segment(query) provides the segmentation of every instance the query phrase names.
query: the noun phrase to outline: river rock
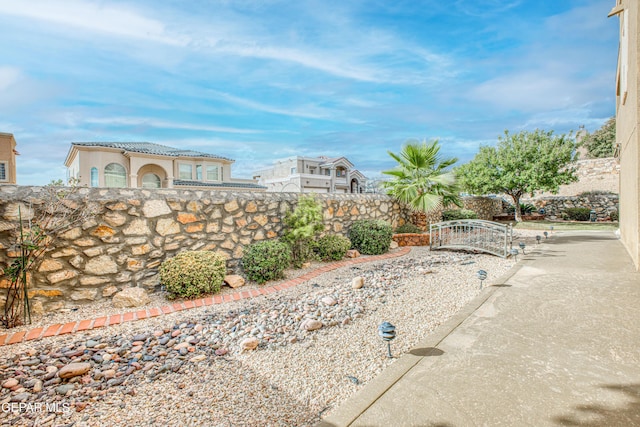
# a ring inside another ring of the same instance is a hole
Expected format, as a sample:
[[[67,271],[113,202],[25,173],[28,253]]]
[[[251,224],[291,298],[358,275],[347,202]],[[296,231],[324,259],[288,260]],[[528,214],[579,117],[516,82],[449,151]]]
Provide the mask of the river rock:
[[[336,304],[337,304],[337,302],[333,297],[329,296],[326,296],[321,298],[321,302],[326,305],[328,306],[332,306]]]
[[[7,379],[2,385],[3,388],[12,388],[18,385],[19,383],[19,381],[18,380],[14,378]]]
[[[126,288],[119,292],[114,295],[112,299],[113,306],[118,308],[133,307],[138,307],[149,303],[150,301],[147,291],[142,288],[136,287],[132,287],[130,288]]]
[[[352,288],[355,289],[359,289],[363,287],[364,285],[364,279],[362,276],[358,276],[352,279]]]
[[[71,363],[61,368],[58,372],[58,376],[63,379],[70,378],[77,376],[82,375],[88,372],[91,368],[91,364],[82,362],[83,363]]]
[[[321,321],[313,319],[309,319],[304,322],[303,321],[302,327],[307,331],[313,331],[322,328],[323,325]]]
[[[354,249],[351,249],[347,251],[345,255],[348,258],[356,258],[360,256],[360,254],[358,250]]]

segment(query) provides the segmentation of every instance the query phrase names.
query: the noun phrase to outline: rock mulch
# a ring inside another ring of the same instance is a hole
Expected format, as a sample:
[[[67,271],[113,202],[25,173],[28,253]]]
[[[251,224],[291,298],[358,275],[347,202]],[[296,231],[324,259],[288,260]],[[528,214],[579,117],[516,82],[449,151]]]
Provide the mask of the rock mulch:
[[[400,258],[344,267],[316,278],[295,288],[269,295],[103,329],[0,348],[0,425],[121,425],[302,426],[315,424],[321,416],[337,406],[394,360],[386,358],[386,348],[377,335],[377,325],[386,320],[397,326],[398,337],[392,344],[393,355],[401,355],[481,292],[475,274],[478,269],[488,270],[490,283],[509,269],[515,262],[485,255],[430,251],[426,248],[413,248],[410,254]]]

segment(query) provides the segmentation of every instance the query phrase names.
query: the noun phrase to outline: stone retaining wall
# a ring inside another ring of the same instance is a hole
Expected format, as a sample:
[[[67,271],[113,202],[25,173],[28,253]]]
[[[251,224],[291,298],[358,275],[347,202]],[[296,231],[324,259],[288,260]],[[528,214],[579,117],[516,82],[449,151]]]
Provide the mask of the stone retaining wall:
[[[286,212],[295,208],[299,193],[259,193],[164,189],[115,189],[81,188],[72,200],[79,205],[92,206],[97,213],[89,220],[66,233],[45,256],[39,270],[32,274],[31,295],[43,304],[46,311],[106,298],[114,291],[105,289],[114,286],[119,289],[132,286],[155,288],[158,284],[157,269],[163,261],[184,250],[220,250],[228,256],[228,267],[232,270],[237,269],[244,247],[254,242],[277,237],[282,229],[282,219]],[[389,197],[381,195],[367,195],[328,194],[316,196],[323,206],[325,231],[346,235],[353,221],[361,219],[382,219],[389,222],[394,228],[403,224],[408,216],[408,210]],[[23,220],[31,202],[36,204],[42,191],[42,187],[0,186],[0,256],[0,264],[7,265],[13,254],[8,250],[15,241],[11,234],[16,227],[18,206],[22,206]],[[5,301],[2,294],[0,304]]]
[[[409,246],[428,246],[430,243],[430,234],[406,233],[401,233],[399,234],[393,234],[392,238],[400,247]]]
[[[597,220],[602,221],[610,220],[610,213],[619,209],[619,194],[585,194],[577,196],[549,196],[541,198],[522,200],[521,203],[530,203],[535,205],[537,209],[545,208],[545,212],[546,218],[551,220],[562,219],[562,213],[568,208],[582,207],[595,210],[597,215]]]

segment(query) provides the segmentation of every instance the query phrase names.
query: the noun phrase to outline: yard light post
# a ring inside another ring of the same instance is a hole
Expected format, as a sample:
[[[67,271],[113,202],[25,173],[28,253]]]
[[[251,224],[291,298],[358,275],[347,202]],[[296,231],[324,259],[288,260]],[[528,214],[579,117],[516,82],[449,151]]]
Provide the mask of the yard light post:
[[[527,253],[525,253],[525,248],[526,246],[524,242],[520,242],[519,245],[520,249],[521,248],[523,255]]]
[[[510,250],[510,254],[514,256],[517,263],[517,256],[519,252],[517,249],[514,248]]]
[[[487,277],[487,272],[484,270],[478,270],[477,272],[477,276],[480,281],[480,289],[482,289],[483,283],[483,282]]]
[[[541,240],[541,236],[540,235],[536,235],[536,238],[537,244],[540,244]]]
[[[548,237],[548,232],[547,231],[543,231],[545,232],[543,233],[545,237],[546,240]]]
[[[390,346],[390,342],[396,337],[395,326],[385,320],[384,322],[379,325],[378,329],[378,333],[383,340],[387,342],[388,348],[388,357],[391,358],[393,357],[391,353]]]

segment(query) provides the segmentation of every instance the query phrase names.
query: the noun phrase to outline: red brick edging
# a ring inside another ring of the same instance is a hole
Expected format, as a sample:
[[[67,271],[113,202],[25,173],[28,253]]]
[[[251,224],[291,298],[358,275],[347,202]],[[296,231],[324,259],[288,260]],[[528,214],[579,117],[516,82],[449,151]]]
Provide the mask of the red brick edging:
[[[294,279],[288,280],[280,284],[247,291],[240,291],[222,296],[220,295],[175,303],[169,305],[124,313],[105,316],[97,318],[71,322],[64,324],[57,324],[31,329],[31,330],[0,335],[0,346],[15,344],[26,341],[36,340],[47,337],[73,333],[145,319],[199,307],[215,305],[269,294],[299,285],[325,273],[345,266],[398,257],[405,255],[410,251],[410,247],[404,247],[392,252],[381,255],[350,259],[328,264]]]

